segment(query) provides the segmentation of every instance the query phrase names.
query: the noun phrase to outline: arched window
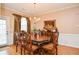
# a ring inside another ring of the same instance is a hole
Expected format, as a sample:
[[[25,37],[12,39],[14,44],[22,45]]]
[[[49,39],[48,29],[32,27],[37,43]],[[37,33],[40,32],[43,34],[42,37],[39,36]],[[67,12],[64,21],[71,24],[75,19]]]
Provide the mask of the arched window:
[[[22,17],[21,20],[21,30],[23,30],[27,32],[27,22],[26,18]]]

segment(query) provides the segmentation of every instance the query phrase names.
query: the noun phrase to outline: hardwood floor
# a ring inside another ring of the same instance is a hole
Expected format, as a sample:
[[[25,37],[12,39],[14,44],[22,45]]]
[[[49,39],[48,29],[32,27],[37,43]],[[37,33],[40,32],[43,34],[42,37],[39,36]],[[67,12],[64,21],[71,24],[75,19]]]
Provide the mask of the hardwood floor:
[[[58,54],[61,55],[79,55],[79,48],[75,48],[66,46],[58,46]]]
[[[66,46],[60,46],[62,45],[58,46],[58,55],[79,55],[79,48],[74,48]],[[20,55],[20,51],[19,50],[16,54],[15,46],[13,44],[12,46],[8,46],[3,48],[0,48],[0,55]]]

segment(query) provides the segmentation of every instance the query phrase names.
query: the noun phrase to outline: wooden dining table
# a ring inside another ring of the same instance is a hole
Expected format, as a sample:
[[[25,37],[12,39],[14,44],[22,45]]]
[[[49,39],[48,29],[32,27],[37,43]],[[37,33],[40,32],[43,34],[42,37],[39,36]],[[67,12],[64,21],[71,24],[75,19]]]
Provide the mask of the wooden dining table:
[[[38,48],[34,50],[34,54],[38,54],[41,55],[45,54],[45,50],[47,49],[43,48],[43,46],[48,44],[53,43],[51,37],[52,36],[41,35],[37,34],[35,37],[35,35],[31,35],[32,45],[36,46]]]

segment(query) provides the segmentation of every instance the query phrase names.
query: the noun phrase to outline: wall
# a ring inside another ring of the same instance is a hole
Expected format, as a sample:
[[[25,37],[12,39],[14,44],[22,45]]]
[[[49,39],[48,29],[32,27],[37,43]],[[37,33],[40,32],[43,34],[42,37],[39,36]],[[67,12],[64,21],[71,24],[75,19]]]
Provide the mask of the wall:
[[[38,23],[37,22],[35,26],[37,29],[43,29],[44,23],[45,20],[53,20],[56,19],[56,26],[57,26],[57,28],[58,28],[60,35],[59,37],[59,44],[67,45],[68,46],[78,47],[79,48],[79,6],[76,7],[70,8],[69,9],[64,9],[65,10],[57,11],[57,12],[49,13],[49,14],[41,15],[41,16],[39,16],[41,19]],[[34,23],[34,22],[33,22]],[[34,25],[34,24],[33,25]]]
[[[0,5],[0,16],[1,14],[1,3]]]

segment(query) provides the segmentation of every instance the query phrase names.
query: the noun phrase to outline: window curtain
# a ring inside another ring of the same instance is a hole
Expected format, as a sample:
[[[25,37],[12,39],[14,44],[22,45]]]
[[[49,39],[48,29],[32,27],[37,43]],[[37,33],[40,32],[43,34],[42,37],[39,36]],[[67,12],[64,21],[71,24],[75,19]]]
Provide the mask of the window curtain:
[[[31,23],[29,17],[26,17],[27,25],[27,32],[30,33],[31,31]]]
[[[14,43],[15,45],[16,37],[16,33],[20,32],[21,28],[21,16],[19,15],[13,14],[14,16]]]

